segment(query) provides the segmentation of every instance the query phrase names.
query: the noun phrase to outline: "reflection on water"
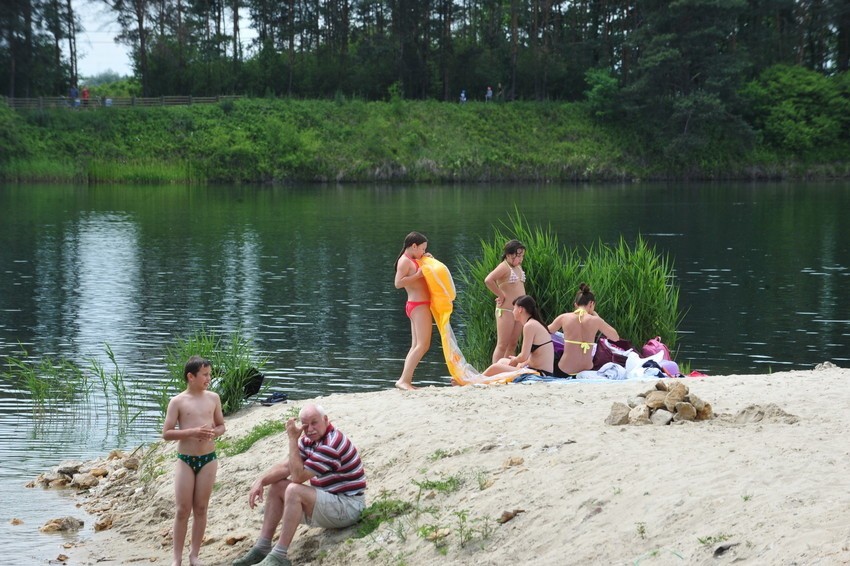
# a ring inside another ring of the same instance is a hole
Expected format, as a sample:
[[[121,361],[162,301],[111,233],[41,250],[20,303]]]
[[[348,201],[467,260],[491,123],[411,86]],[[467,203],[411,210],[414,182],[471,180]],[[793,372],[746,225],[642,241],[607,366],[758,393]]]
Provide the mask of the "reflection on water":
[[[35,356],[63,357],[86,365],[91,358],[108,366],[104,343],[111,347],[132,385],[133,422],[122,421],[96,392],[85,402],[35,418],[19,383],[0,377],[0,499],[15,502],[0,534],[13,543],[12,556],[22,563],[55,557],[61,539],[37,534],[37,527],[50,517],[80,513],[69,500],[41,490],[21,491],[20,486],[60,460],[88,458],[157,438],[159,425],[156,399],[166,372],[163,362],[167,345],[202,326],[228,333],[240,328],[268,358],[267,381],[296,399],[330,393],[388,388],[397,379],[410,341],[409,323],[403,313],[404,293],[392,287],[393,263],[406,233],[414,229],[429,235],[429,249],[454,271],[480,253],[480,242],[519,208],[532,224],[552,227],[564,245],[582,248],[599,242],[633,241],[640,234],[674,260],[683,314],[677,358],[708,374],[761,372],[810,367],[826,359],[846,363],[850,321],[845,306],[850,300],[850,229],[841,216],[850,203],[848,185],[726,185],[325,187],[287,188],[221,187],[0,187],[0,355],[15,355],[22,347]],[[447,385],[447,372],[436,341],[416,373],[417,384]],[[17,514],[26,524],[11,527],[7,520]]]

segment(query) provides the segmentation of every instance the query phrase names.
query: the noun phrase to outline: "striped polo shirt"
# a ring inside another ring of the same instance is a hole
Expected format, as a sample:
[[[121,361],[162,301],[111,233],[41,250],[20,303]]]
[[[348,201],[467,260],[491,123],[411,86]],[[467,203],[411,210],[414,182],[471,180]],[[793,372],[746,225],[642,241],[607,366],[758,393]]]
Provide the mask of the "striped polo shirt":
[[[366,488],[365,474],[357,448],[344,434],[329,423],[328,428],[324,436],[315,443],[307,437],[302,436],[299,440],[299,451],[305,467],[316,475],[309,480],[312,486],[330,493],[349,496],[362,495]]]

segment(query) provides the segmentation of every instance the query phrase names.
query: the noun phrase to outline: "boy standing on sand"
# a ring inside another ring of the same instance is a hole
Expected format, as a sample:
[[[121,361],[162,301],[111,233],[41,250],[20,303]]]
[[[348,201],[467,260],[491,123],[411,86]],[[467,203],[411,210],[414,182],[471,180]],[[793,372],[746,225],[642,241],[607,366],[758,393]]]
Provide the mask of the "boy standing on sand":
[[[174,480],[176,509],[173,530],[173,566],[181,566],[189,515],[194,515],[191,540],[190,566],[200,566],[198,555],[206,527],[208,504],[216,477],[217,467],[214,438],[226,432],[219,394],[207,390],[211,379],[211,363],[200,356],[192,356],[186,363],[183,374],[187,384],[185,391],[172,398],[168,405],[162,436],[165,441],[178,440],[178,452]]]

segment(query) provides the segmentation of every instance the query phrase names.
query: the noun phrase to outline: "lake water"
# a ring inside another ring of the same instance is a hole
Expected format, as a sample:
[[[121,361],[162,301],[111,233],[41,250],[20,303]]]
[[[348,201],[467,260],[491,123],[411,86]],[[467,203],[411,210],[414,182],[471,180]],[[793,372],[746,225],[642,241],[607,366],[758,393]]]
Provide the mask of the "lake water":
[[[850,184],[783,184],[404,186],[260,188],[252,187],[114,187],[0,186],[0,356],[18,355],[23,346],[31,355],[67,358],[82,364],[93,357],[105,363],[104,343],[110,345],[133,387],[133,410],[142,414],[130,424],[121,421],[94,397],[89,407],[67,407],[36,418],[19,385],[0,377],[0,532],[10,563],[44,563],[62,552],[63,537],[38,534],[38,527],[51,517],[82,514],[67,494],[22,488],[24,483],[62,460],[90,458],[157,438],[159,432],[154,397],[165,374],[163,361],[166,345],[201,327],[229,332],[241,328],[268,357],[267,382],[296,399],[334,392],[388,389],[397,378],[409,344],[409,324],[403,313],[404,293],[393,288],[393,264],[406,233],[415,229],[429,236],[429,250],[456,272],[463,258],[480,257],[480,242],[519,208],[531,224],[550,225],[564,245],[582,248],[601,241],[615,245],[621,235],[630,243],[640,234],[674,261],[683,316],[677,358],[708,374],[757,373],[812,367],[825,359],[846,366],[850,341],[850,225],[842,216],[850,207]],[[437,339],[414,377],[418,385],[449,385]],[[10,526],[13,516],[24,520],[24,525]],[[91,536],[91,520],[79,536]]]

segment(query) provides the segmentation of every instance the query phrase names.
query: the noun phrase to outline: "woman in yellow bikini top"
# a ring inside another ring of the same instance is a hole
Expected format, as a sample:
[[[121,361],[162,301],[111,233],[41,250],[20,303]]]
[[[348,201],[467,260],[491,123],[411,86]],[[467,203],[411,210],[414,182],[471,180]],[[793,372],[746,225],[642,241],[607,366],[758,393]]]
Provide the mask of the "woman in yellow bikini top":
[[[521,266],[524,258],[525,247],[519,240],[510,240],[505,245],[502,260],[487,276],[484,281],[487,287],[495,296],[495,311],[497,342],[492,357],[493,363],[515,354],[523,325],[514,319],[512,306],[514,300],[519,297],[525,295],[525,282],[526,276]]]
[[[563,331],[565,345],[563,354],[558,364],[561,373],[572,376],[582,371],[593,369],[592,348],[598,333],[602,333],[611,340],[619,340],[619,336],[616,330],[599,316],[595,311],[595,298],[589,286],[582,282],[574,302],[575,310],[561,314],[547,327],[550,332]]]

